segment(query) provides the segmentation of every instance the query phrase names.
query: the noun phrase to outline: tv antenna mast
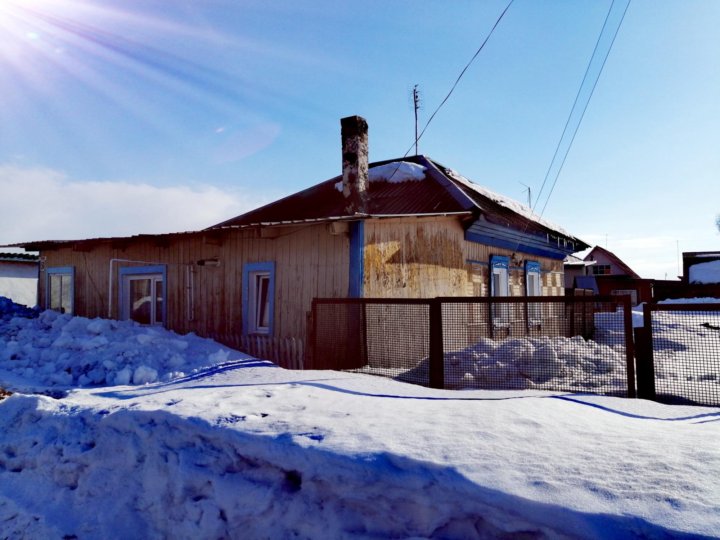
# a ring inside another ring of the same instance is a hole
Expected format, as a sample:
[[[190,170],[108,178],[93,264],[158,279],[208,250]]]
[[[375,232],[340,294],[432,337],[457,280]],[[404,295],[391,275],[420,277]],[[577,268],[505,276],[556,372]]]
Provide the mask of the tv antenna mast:
[[[414,108],[415,130],[415,155],[418,155],[418,112],[420,105],[420,98],[417,83],[413,88],[413,104]]]
[[[532,205],[531,188],[530,186],[522,182],[518,182],[522,185],[527,189],[528,206],[531,210],[532,209]]]

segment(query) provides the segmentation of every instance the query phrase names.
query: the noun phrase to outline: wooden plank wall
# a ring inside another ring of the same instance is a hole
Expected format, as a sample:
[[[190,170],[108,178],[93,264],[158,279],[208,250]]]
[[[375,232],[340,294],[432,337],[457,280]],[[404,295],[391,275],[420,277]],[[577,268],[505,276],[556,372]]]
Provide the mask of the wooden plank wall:
[[[270,237],[261,237],[257,231],[230,231],[214,236],[201,233],[179,236],[85,243],[41,252],[44,258],[42,267],[75,266],[75,314],[90,317],[108,317],[108,280],[111,259],[142,261],[146,263],[117,262],[113,264],[112,317],[118,318],[118,267],[167,264],[167,327],[181,333],[193,331],[203,336],[240,333],[242,326],[242,268],[246,262],[275,262],[275,337],[305,339],[307,314],[313,297],[345,297],[348,289],[349,241],[346,233],[330,234],[325,224],[265,230]],[[219,266],[198,266],[197,261],[217,258]],[[45,272],[41,271],[41,300],[44,306]]]
[[[488,264],[491,255],[502,255],[512,257],[513,251],[465,241],[464,231],[458,219],[451,217],[432,218],[375,219],[365,221],[365,256],[364,297],[408,298],[446,296],[489,296]],[[543,295],[559,296],[564,294],[563,269],[562,261],[517,252],[510,270],[509,280],[511,296],[521,296],[525,294],[525,276],[523,266],[525,260],[540,262]]]

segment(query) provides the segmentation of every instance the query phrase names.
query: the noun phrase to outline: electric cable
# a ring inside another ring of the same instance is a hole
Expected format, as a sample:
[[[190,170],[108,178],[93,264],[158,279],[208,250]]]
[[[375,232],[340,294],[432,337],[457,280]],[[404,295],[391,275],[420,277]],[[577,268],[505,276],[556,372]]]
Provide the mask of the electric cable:
[[[554,179],[550,190],[540,213],[540,217],[542,217],[556,186],[559,177],[576,136],[596,87],[610,53],[631,1],[632,0],[628,0],[612,38],[609,46],[593,84],[580,116],[562,160]],[[566,128],[574,111],[575,105],[580,94],[586,78],[584,78],[569,117],[566,124]],[[609,17],[615,2],[613,1],[607,16]],[[595,50],[588,66],[588,70],[595,56]],[[565,134],[565,129],[558,145],[558,149]],[[605,26],[604,24],[600,36],[602,37]],[[555,159],[555,155],[551,164],[551,168]],[[536,200],[536,204],[539,199],[539,195]],[[607,23],[607,17],[605,22]]]
[[[406,157],[423,135],[434,118],[448,100],[452,94],[467,70],[477,57],[484,47],[492,35],[502,19],[514,1],[515,0],[510,0],[505,8],[495,22],[490,31],[469,62],[465,66],[462,70],[446,96],[431,115],[423,128],[417,138],[406,152],[403,157]]]

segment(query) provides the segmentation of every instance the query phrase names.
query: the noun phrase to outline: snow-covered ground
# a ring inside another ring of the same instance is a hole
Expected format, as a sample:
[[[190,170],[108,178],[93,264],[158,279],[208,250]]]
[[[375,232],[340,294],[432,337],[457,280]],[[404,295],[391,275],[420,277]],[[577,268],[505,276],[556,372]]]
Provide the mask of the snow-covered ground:
[[[0,528],[2,538],[685,538],[720,537],[720,409],[663,405],[646,401],[539,391],[438,391],[366,375],[321,371],[290,372],[208,341],[139,326],[43,314],[32,322],[0,322],[0,356],[22,344],[23,355],[0,364],[0,385],[21,391],[0,402]],[[143,366],[158,373],[153,383],[109,386],[108,377]],[[45,354],[60,368],[54,347],[66,353],[65,390],[35,362]],[[94,368],[110,358],[110,349],[117,359],[101,384],[79,389]],[[133,352],[139,343],[155,351],[125,354],[122,342]],[[28,360],[22,373],[7,367]],[[95,347],[85,346],[100,337],[108,341]],[[47,389],[55,398],[26,391]]]
[[[710,405],[720,406],[720,309],[716,311],[655,311],[652,315],[653,351],[656,392],[665,399],[683,399]],[[696,303],[712,303],[720,306],[720,299],[700,299]],[[676,304],[688,302],[673,301],[668,303]]]

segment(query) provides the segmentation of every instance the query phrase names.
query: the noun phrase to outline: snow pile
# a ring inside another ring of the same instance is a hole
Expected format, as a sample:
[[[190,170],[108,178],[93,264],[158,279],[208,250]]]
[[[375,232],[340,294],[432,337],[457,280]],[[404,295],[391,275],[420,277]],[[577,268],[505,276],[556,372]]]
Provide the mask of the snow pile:
[[[719,260],[709,262],[696,264],[689,268],[689,282],[692,284],[720,284],[720,260]]]
[[[10,299],[6,297],[0,296],[0,321],[8,321],[14,317],[29,318],[33,318],[38,316],[39,312],[37,309],[28,307],[14,302]]]
[[[578,336],[570,338],[564,337],[511,338],[500,340],[482,338],[475,344],[462,350],[445,353],[445,387],[449,389],[513,389],[572,388],[579,391],[586,390],[606,393],[617,392],[624,393],[627,389],[626,364],[624,347],[604,345]],[[429,376],[429,360],[424,358],[415,368],[396,375],[397,380],[410,382],[427,381]],[[378,368],[362,370],[371,373]]]
[[[395,162],[377,166],[370,168],[368,173],[370,181],[383,181],[393,183],[400,183],[410,181],[421,181],[425,179],[425,175],[426,167],[414,163],[401,161],[402,162]]]
[[[131,321],[116,321],[98,318],[93,320],[47,310],[34,319],[14,318],[0,326],[0,370],[12,374],[21,380],[31,381],[40,386],[62,388],[78,386],[143,384],[171,380],[195,373],[200,369],[227,361],[232,353],[233,358],[247,358],[242,354],[191,334],[181,336],[159,327],[141,326]]]
[[[372,167],[368,170],[368,180],[372,182],[377,181],[382,181],[392,183],[399,183],[411,181],[421,181],[425,179],[425,175],[426,167],[414,163],[401,161]],[[341,193],[343,190],[343,184],[341,180],[334,185],[335,189]]]

